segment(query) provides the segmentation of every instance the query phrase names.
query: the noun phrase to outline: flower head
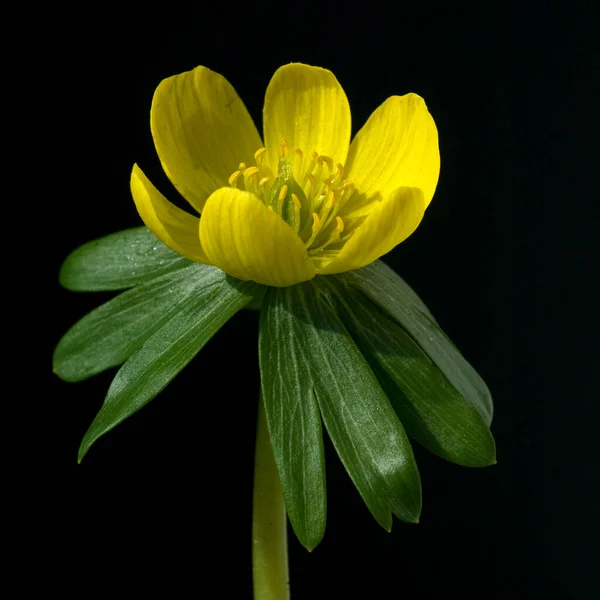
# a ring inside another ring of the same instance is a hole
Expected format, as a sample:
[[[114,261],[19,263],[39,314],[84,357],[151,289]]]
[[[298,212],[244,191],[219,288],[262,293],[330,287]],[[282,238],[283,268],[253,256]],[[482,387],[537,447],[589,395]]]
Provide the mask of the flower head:
[[[437,130],[422,98],[414,94],[390,97],[374,112],[350,144],[351,126],[350,108],[344,91],[331,71],[301,64],[290,64],[277,69],[267,89],[263,113],[264,142],[239,96],[224,77],[202,66],[162,81],[155,92],[151,112],[151,128],[158,154],[167,176],[202,218],[195,217],[171,204],[150,182],[136,164],[131,177],[132,194],[142,219],[158,238],[181,255],[200,263],[213,264],[234,277],[281,288],[314,278],[316,274],[340,273],[366,266],[395,247],[416,229],[435,191],[440,167]]]

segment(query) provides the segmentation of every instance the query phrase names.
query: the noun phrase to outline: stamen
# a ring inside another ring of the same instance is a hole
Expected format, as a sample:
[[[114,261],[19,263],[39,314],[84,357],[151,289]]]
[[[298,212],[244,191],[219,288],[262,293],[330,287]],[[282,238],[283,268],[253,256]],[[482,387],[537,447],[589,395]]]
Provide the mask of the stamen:
[[[280,201],[283,201],[285,198],[287,194],[288,189],[288,185],[286,184],[284,184],[280,190],[278,197],[279,202]]]
[[[328,167],[330,172],[334,171],[333,170],[333,161],[329,156],[321,155],[319,157],[323,162],[327,164]]]
[[[283,203],[287,195],[288,189],[288,185],[284,184],[281,188],[278,195],[277,202],[277,214],[283,217]]]
[[[242,173],[238,170],[233,173],[229,178],[228,182],[230,186],[235,187],[236,187],[236,182]]]
[[[320,226],[321,224],[320,219],[317,213],[312,213],[313,224],[312,225],[312,232],[309,238],[305,243],[305,248],[310,248],[310,247],[314,241],[320,230]]]
[[[254,153],[254,158],[256,162],[260,165],[260,161],[262,161],[263,154],[268,150],[264,147],[263,147],[259,149]]]
[[[247,167],[247,166],[244,162],[240,162],[242,163],[239,163],[238,169],[243,172]]]
[[[287,157],[289,153],[289,147],[287,141],[283,137],[280,142],[279,148],[280,156],[283,157]]]
[[[246,178],[250,177],[255,174],[259,173],[259,169],[256,167],[248,167],[244,172],[244,177]]]
[[[341,237],[341,233],[344,229],[344,223],[342,219],[337,215],[335,227],[329,234],[326,238],[324,242],[319,245],[315,247],[310,248],[310,254],[314,254],[318,252],[322,252],[326,248],[332,244],[340,241]],[[325,233],[325,227],[322,227],[321,231]]]
[[[270,178],[268,177],[264,177],[259,180],[259,185],[262,189],[267,184]]]

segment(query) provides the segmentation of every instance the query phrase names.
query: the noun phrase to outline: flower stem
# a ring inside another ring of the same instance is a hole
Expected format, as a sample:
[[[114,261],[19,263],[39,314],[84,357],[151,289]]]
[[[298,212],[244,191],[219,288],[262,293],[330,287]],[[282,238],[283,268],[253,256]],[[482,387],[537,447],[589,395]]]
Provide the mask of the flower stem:
[[[286,516],[279,480],[272,452],[267,429],[262,397],[259,403],[254,480],[252,536],[253,542],[252,552],[254,595],[254,600],[290,600],[289,589],[288,572]]]

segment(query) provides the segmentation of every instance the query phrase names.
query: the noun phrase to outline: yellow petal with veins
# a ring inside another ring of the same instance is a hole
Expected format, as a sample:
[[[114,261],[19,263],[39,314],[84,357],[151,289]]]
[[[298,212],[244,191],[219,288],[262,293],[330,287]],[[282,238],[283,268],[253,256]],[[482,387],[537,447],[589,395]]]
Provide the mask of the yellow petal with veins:
[[[247,109],[233,87],[224,77],[205,67],[200,66],[192,70],[163,80],[155,91],[151,111],[151,129],[157,151],[165,172],[179,192],[201,213],[206,198],[215,190],[226,185],[230,176],[240,162],[253,163],[253,153],[263,144]]]
[[[400,187],[382,201],[375,204],[367,217],[342,248],[334,259],[329,262],[317,267],[317,274],[333,274],[360,268],[371,263],[388,252],[412,234],[421,222],[425,209],[424,196],[422,190],[412,187]]]
[[[350,142],[351,120],[349,104],[343,89],[333,74],[328,70],[297,63],[292,63],[279,68],[272,77],[266,93],[263,115],[265,144],[268,150],[269,165],[277,173],[277,152],[281,139],[284,137],[293,153],[297,147],[303,151],[304,160],[307,165],[312,151],[331,157],[334,161],[344,163]]]
[[[394,190],[402,186],[419,187],[423,192],[425,206],[429,205],[437,184],[440,168],[440,160],[437,129],[434,121],[421,97],[413,93],[402,96],[394,96],[387,99],[380,107],[376,109],[352,141],[345,166],[346,178],[354,183],[358,192],[347,208],[350,212],[362,202],[367,202],[377,197],[384,199]]]
[[[136,163],[132,170],[130,183],[132,195],[138,211],[145,224],[156,236],[160,240],[176,252],[191,260],[202,263],[210,264],[200,244],[198,229],[199,219],[178,208],[167,200],[151,183]]]
[[[210,262],[234,277],[276,287],[284,287],[311,279],[315,274],[315,269],[299,236],[282,219],[251,193],[228,187],[224,187],[214,192],[207,200],[200,222],[200,235],[203,247]]]

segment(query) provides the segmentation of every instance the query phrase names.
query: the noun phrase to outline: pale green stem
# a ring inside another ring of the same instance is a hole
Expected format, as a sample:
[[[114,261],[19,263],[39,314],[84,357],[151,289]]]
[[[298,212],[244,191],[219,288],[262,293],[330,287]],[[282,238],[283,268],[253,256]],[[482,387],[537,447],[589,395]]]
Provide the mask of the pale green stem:
[[[259,405],[255,462],[252,535],[253,543],[252,553],[253,569],[254,600],[290,600],[289,590],[287,547],[286,515],[280,485],[269,439],[262,400],[262,396]]]

